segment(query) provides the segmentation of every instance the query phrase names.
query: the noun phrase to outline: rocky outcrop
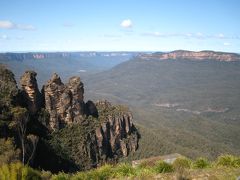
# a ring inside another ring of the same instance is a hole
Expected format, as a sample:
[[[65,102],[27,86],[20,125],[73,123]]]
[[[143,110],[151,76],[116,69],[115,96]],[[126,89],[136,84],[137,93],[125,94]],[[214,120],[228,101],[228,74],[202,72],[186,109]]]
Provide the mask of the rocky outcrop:
[[[1,115],[2,108],[9,106],[13,103],[14,103],[14,97],[16,97],[18,93],[18,90],[16,81],[14,77],[14,74],[3,65],[0,64],[0,117]]]
[[[235,53],[218,52],[212,51],[202,51],[196,52],[192,51],[178,50],[179,51],[174,51],[167,53],[160,53],[146,54],[139,56],[143,59],[160,59],[158,60],[176,59],[195,60],[207,60],[224,61],[228,62],[235,61],[240,61],[240,55]]]
[[[0,104],[0,114],[1,120],[12,121],[11,111],[11,107],[19,106],[26,107],[31,114],[28,121],[26,139],[25,143],[26,147],[26,162],[33,166],[48,170],[63,171],[61,170],[73,171],[72,167],[76,170],[89,169],[108,162],[116,162],[120,157],[129,155],[129,153],[137,150],[139,137],[138,132],[132,121],[132,115],[127,107],[119,105],[113,105],[107,101],[100,101],[96,103],[90,101],[84,102],[84,86],[79,77],[73,77],[69,79],[68,83],[63,83],[58,75],[54,74],[48,82],[43,86],[42,93],[39,92],[36,77],[36,73],[32,71],[26,71],[22,76],[20,82],[22,89],[18,89],[13,74],[8,70],[0,66],[0,90],[1,95]],[[0,137],[8,138],[18,131],[8,127],[8,123],[0,123]],[[13,104],[12,101],[18,94],[21,101],[27,102],[22,104]],[[8,112],[9,117],[4,117],[2,111]],[[7,98],[9,96],[9,100],[4,103]],[[52,131],[56,132],[48,136]]]
[[[36,77],[37,73],[33,71],[26,71],[22,76],[20,80],[20,83],[22,87],[22,92],[25,103],[26,102],[28,110],[29,110],[30,114],[34,114],[41,108],[42,104],[42,96],[38,88]]]
[[[105,101],[103,101],[96,103],[97,107],[102,106],[99,108],[104,109],[105,113],[107,111],[111,112],[105,116],[104,119],[100,126],[95,130],[96,134],[97,144],[99,148],[99,152],[101,157],[118,156],[126,156],[130,153],[128,152],[133,152],[137,150],[138,146],[138,140],[139,138],[138,133],[132,121],[132,115],[128,110],[124,109],[124,110],[116,106],[112,106],[109,102]],[[116,113],[111,113],[113,110],[118,109]]]
[[[65,85],[62,82],[60,78],[57,74],[53,74],[52,78],[44,85],[43,90],[44,95],[45,99],[45,107],[47,111],[48,111],[50,115],[50,119],[49,123],[50,129],[55,130],[65,126],[66,124],[70,124],[76,122],[76,123],[80,123],[83,118],[84,112],[84,106],[83,95],[84,91],[83,84],[80,79],[79,77],[74,77],[70,78],[69,83]]]

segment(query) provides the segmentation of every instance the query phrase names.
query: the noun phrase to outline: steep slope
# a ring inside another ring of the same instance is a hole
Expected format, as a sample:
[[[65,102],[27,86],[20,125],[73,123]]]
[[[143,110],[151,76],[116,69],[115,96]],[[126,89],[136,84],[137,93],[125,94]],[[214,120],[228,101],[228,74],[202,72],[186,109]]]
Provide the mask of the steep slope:
[[[238,154],[240,146],[239,142],[240,138],[239,132],[240,122],[239,116],[240,108],[240,96],[239,92],[240,84],[240,63],[236,61],[232,62],[221,62],[210,59],[199,61],[179,59],[169,61],[165,60],[135,58],[135,59],[121,64],[104,73],[100,73],[93,77],[89,76],[86,81],[86,86],[88,90],[87,96],[95,96],[104,98],[112,101],[130,104],[133,112],[134,117],[137,117],[137,123],[151,129],[170,143],[170,148],[163,151],[153,146],[151,147],[161,154],[169,152],[177,152],[194,157],[202,155],[212,157],[224,152],[230,152]],[[189,139],[194,136],[194,140]]]

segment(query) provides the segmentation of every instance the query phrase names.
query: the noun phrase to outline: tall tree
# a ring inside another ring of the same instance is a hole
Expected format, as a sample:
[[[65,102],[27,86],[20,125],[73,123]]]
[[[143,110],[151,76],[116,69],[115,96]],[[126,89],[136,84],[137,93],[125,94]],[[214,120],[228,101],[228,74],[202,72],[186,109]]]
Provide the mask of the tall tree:
[[[27,124],[29,120],[29,116],[28,112],[26,108],[18,107],[16,107],[12,109],[12,113],[14,118],[14,124],[16,125],[18,132],[19,138],[21,143],[22,155],[22,163],[25,164],[26,145],[26,140]]]

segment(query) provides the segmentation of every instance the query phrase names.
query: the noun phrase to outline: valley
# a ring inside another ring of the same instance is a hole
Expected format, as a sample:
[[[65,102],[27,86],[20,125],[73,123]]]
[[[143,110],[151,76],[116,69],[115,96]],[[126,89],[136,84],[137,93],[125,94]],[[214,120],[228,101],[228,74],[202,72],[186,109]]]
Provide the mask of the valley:
[[[122,161],[128,161],[141,158],[172,153],[179,153],[193,158],[200,156],[208,157],[212,159],[223,153],[239,154],[240,144],[240,136],[238,132],[240,131],[240,95],[239,91],[240,85],[240,63],[237,54],[231,54],[232,60],[223,61],[224,53],[217,53],[218,56],[211,57],[213,52],[211,52],[208,59],[162,59],[158,57],[165,53],[151,54],[137,53],[129,53],[128,56],[102,56],[104,55],[90,57],[87,53],[79,58],[70,59],[66,58],[21,60],[6,60],[1,62],[9,65],[16,74],[18,79],[19,74],[29,68],[41,73],[37,78],[40,85],[47,80],[46,77],[56,71],[63,76],[63,81],[72,75],[79,75],[84,82],[85,90],[85,99],[91,99],[95,101],[102,99],[106,99],[111,102],[128,105],[133,113],[133,116],[142,137],[140,141],[139,150]],[[154,138],[154,144],[150,140]],[[235,62],[234,60],[235,55],[237,57]],[[217,57],[217,60],[210,59]],[[108,64],[109,60],[113,63]]]

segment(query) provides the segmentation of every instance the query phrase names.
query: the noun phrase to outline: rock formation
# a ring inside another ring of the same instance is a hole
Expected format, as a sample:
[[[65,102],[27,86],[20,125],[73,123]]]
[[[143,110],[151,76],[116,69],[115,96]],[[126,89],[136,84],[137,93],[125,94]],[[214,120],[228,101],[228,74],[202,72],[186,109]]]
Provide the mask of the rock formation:
[[[126,109],[122,110],[121,108],[114,106],[112,106],[109,102],[105,101],[101,101],[96,103],[97,107],[101,106],[100,108],[110,112],[109,114],[105,115],[103,122],[101,122],[101,124],[96,130],[97,143],[99,148],[99,152],[101,156],[105,154],[114,156],[115,155],[121,155],[126,156],[131,152],[135,152],[138,147],[138,134],[136,129],[132,121],[132,114]],[[118,108],[117,112],[116,114],[112,113],[113,108]]]
[[[37,73],[33,71],[26,71],[22,76],[20,80],[20,83],[22,87],[22,91],[24,99],[27,105],[27,107],[29,111],[31,114],[35,114],[41,107],[42,103],[42,97],[40,92],[39,91],[36,78]]]
[[[196,60],[207,60],[224,61],[228,62],[235,61],[240,61],[240,55],[235,53],[216,52],[214,51],[199,51],[199,52],[180,50],[176,50],[178,51],[174,51],[167,53],[161,53],[145,54],[141,55],[140,58],[145,59],[157,59],[161,60],[174,59]]]
[[[80,79],[79,77],[74,77],[70,78],[69,83],[66,85],[63,84],[60,78],[57,74],[53,74],[52,78],[48,81],[46,85],[44,85],[43,89],[45,100],[45,107],[48,112],[49,112],[50,116],[50,120],[49,124],[51,129],[53,130],[58,129],[65,126],[66,124],[70,124],[75,122],[78,123],[83,119],[84,112],[84,108],[83,93],[84,93],[83,84]]]
[[[132,115],[127,107],[119,105],[113,105],[107,101],[100,101],[96,103],[90,101],[84,102],[84,86],[79,77],[73,77],[69,79],[68,83],[63,84],[60,78],[56,73],[51,78],[42,88],[42,93],[39,92],[36,77],[37,73],[30,71],[26,71],[22,76],[20,82],[22,89],[18,89],[13,74],[8,70],[0,66],[0,94],[2,98],[0,100],[0,113],[1,120],[8,121],[13,121],[11,114],[11,108],[18,106],[26,107],[30,114],[26,132],[26,160],[30,165],[48,170],[63,171],[61,170],[72,171],[71,167],[77,168],[73,170],[80,170],[89,169],[108,162],[116,162],[121,156],[128,156],[130,152],[136,151],[138,147],[139,134],[132,121]],[[18,131],[8,127],[8,123],[0,123],[0,137],[8,138]],[[12,103],[15,96],[19,96],[20,100],[26,103]],[[8,116],[5,117],[2,111],[7,112]],[[52,131],[56,131],[50,135]]]
[[[14,74],[4,66],[0,64],[0,115],[2,114],[1,111],[4,106],[9,106],[13,103],[15,95],[16,97],[18,93],[18,91],[17,84],[15,78],[14,79]]]

